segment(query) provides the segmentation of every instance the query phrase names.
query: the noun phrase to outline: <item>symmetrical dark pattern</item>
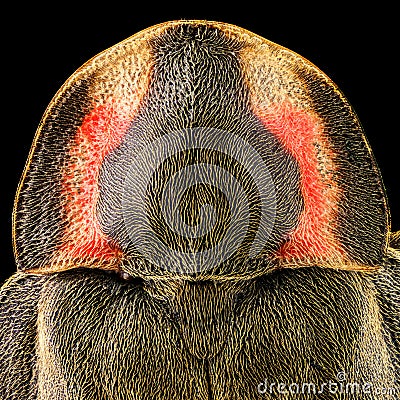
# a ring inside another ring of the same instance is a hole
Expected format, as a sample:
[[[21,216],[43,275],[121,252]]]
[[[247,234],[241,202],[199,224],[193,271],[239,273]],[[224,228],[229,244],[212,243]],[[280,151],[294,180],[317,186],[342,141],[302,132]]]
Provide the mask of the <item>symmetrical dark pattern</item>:
[[[77,71],[60,89],[43,115],[16,198],[14,214],[14,243],[18,271],[0,290],[0,400],[248,400],[281,398],[368,399],[398,399],[400,394],[400,233],[391,233],[386,196],[379,171],[356,115],[339,89],[316,67],[297,54],[241,28],[224,23],[200,21],[173,21],[144,30],[98,55]]]

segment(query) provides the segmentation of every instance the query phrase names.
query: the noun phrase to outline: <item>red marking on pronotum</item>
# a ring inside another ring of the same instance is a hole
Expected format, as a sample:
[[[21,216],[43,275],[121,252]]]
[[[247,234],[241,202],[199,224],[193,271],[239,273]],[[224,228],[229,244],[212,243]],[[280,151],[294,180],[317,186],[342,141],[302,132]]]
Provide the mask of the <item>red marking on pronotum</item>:
[[[131,112],[126,112],[115,103],[107,103],[94,108],[84,119],[75,136],[69,155],[69,163],[63,177],[64,212],[68,223],[64,236],[64,242],[59,254],[67,259],[79,259],[83,261],[100,259],[104,262],[116,261],[121,253],[116,245],[110,245],[110,241],[102,231],[96,216],[96,206],[99,194],[98,183],[99,172],[104,159],[109,153],[119,145],[132,119]]]
[[[279,258],[287,260],[310,258],[314,259],[341,258],[343,251],[332,229],[336,222],[338,186],[329,178],[329,171],[325,171],[327,176],[323,177],[320,171],[322,166],[318,156],[318,146],[324,153],[324,162],[331,165],[328,169],[333,167],[333,155],[326,145],[326,140],[322,136],[322,126],[317,116],[303,110],[298,109],[289,103],[285,103],[265,110],[258,110],[259,117],[268,130],[276,136],[284,147],[297,161],[300,171],[301,179],[300,184],[304,204],[304,208],[296,228],[290,235],[289,240],[281,248],[278,253]]]

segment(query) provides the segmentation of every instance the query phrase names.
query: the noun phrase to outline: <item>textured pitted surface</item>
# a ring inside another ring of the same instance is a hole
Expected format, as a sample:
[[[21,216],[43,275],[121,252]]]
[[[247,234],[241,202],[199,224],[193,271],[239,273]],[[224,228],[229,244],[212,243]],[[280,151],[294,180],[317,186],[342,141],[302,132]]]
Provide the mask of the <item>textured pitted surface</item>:
[[[14,213],[14,245],[19,272],[0,289],[0,400],[13,400],[185,400],[242,400],[309,397],[296,390],[323,390],[322,399],[397,399],[399,391],[400,249],[399,233],[390,233],[389,216],[381,177],[356,115],[339,89],[317,67],[293,52],[241,28],[218,22],[196,21],[173,21],[147,29],[108,49],[83,65],[60,89],[43,115],[17,195]],[[357,393],[332,393],[328,382],[349,383]],[[278,383],[287,384],[286,393],[279,393]]]
[[[218,156],[205,148],[199,156],[188,148],[174,155],[181,159],[181,168],[198,163],[217,165],[233,164],[229,156],[237,136],[247,142],[262,158],[273,180],[276,201],[274,227],[257,256],[268,270],[285,265],[292,267],[314,264],[335,268],[368,269],[379,264],[387,248],[388,214],[380,175],[356,117],[344,97],[329,79],[312,64],[286,49],[234,26],[219,23],[195,22],[171,22],[141,32],[95,57],[69,79],[54,99],[43,118],[17,198],[15,214],[15,247],[20,270],[58,271],[78,267],[113,269],[126,268],[131,273],[145,276],[166,275],[163,268],[142,265],[149,260],[131,245],[122,200],[133,162],[150,143],[178,132],[201,128],[201,135],[215,136],[215,130],[229,133],[233,140],[224,143],[224,154]],[[156,181],[159,187],[153,188],[147,212],[157,234],[166,242],[178,240],[151,201],[162,185]],[[248,264],[233,262],[225,268],[205,272],[201,278],[220,277],[234,271],[236,275],[253,275],[258,272]],[[250,198],[250,234],[246,238],[251,241],[251,231],[257,231],[260,211],[259,201]],[[230,259],[246,259],[250,246],[245,242]],[[173,171],[166,158],[162,181],[171,178]],[[194,203],[198,196],[189,193],[185,204]],[[220,223],[223,234],[227,223],[223,219]],[[139,180],[130,183],[135,187],[144,184]],[[190,246],[199,248],[199,244],[193,239]],[[217,187],[220,182],[214,177],[213,185]],[[247,177],[241,185],[250,185]]]

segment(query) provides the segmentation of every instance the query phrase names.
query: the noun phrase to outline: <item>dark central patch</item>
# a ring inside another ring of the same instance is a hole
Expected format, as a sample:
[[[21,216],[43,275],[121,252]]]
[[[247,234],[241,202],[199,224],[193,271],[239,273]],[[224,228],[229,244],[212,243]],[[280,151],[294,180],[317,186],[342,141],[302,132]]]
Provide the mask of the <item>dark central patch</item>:
[[[203,25],[197,26],[183,24],[166,30],[163,34],[151,41],[154,63],[149,88],[141,109],[133,121],[120,146],[107,156],[99,173],[100,197],[98,207],[99,220],[105,233],[118,242],[127,255],[134,253],[124,220],[121,201],[123,188],[133,162],[149,144],[166,135],[193,128],[216,129],[238,136],[255,149],[265,162],[275,186],[277,214],[273,231],[265,245],[265,252],[271,255],[279,246],[287,232],[295,227],[303,206],[299,183],[299,173],[297,162],[284,150],[280,144],[251,111],[248,90],[244,81],[239,56],[242,44],[224,34],[221,30]],[[183,167],[191,164],[190,160],[176,156],[176,164],[163,163],[157,173],[158,178],[152,181],[161,183],[159,188],[153,187],[148,194],[152,209],[149,214],[154,215],[158,210],[156,205],[162,184],[170,178],[178,165]],[[235,177],[242,185],[254,189],[250,197],[256,198],[257,194],[251,180],[253,171],[241,172],[230,157],[234,140],[231,144],[225,143],[223,168]],[[213,163],[217,159],[209,149],[203,149],[203,158]],[[251,217],[250,231],[256,232],[259,218],[256,213]],[[219,202],[220,191],[214,189],[209,192],[216,196],[214,204]],[[219,188],[219,181],[209,183],[215,188]],[[198,186],[199,195],[205,190]],[[162,230],[157,233],[163,236]]]
[[[247,197],[246,201],[249,206],[252,224],[248,227],[246,236],[242,241],[242,249],[250,245],[254,239],[260,219],[261,205],[256,185],[250,173],[233,158],[226,154],[208,149],[191,149],[184,152],[179,152],[164,160],[156,170],[148,186],[146,201],[148,215],[154,231],[160,240],[176,251],[195,252],[207,250],[214,247],[222,241],[230,225],[239,222],[232,220],[232,211],[240,205],[231,203],[222,187],[217,186],[223,182],[217,180],[212,167],[217,166],[226,171],[236,180],[242,183],[243,190]],[[165,200],[162,195],[166,193],[166,187],[172,177],[184,168],[198,165],[209,166],[208,183],[200,182],[179,188],[183,191],[177,199],[174,194],[167,196],[167,208],[172,209],[171,213],[178,211],[182,222],[190,227],[187,235],[174,231],[169,226],[171,221],[167,221],[163,211]],[[203,225],[211,228],[203,234],[200,229]]]

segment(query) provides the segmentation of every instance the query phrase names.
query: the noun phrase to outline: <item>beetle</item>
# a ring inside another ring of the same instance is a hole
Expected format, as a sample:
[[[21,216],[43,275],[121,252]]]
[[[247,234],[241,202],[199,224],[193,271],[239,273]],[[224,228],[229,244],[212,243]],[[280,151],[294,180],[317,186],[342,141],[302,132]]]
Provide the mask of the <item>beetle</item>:
[[[182,20],[152,26],[100,53],[77,70],[52,99],[40,123],[16,196],[13,218],[14,249],[18,271],[0,289],[0,398],[5,400],[44,399],[136,399],[191,399],[246,400],[323,394],[323,398],[398,398],[400,350],[400,233],[391,233],[389,210],[381,175],[356,114],[338,87],[318,68],[298,54],[242,28],[221,22]]]

